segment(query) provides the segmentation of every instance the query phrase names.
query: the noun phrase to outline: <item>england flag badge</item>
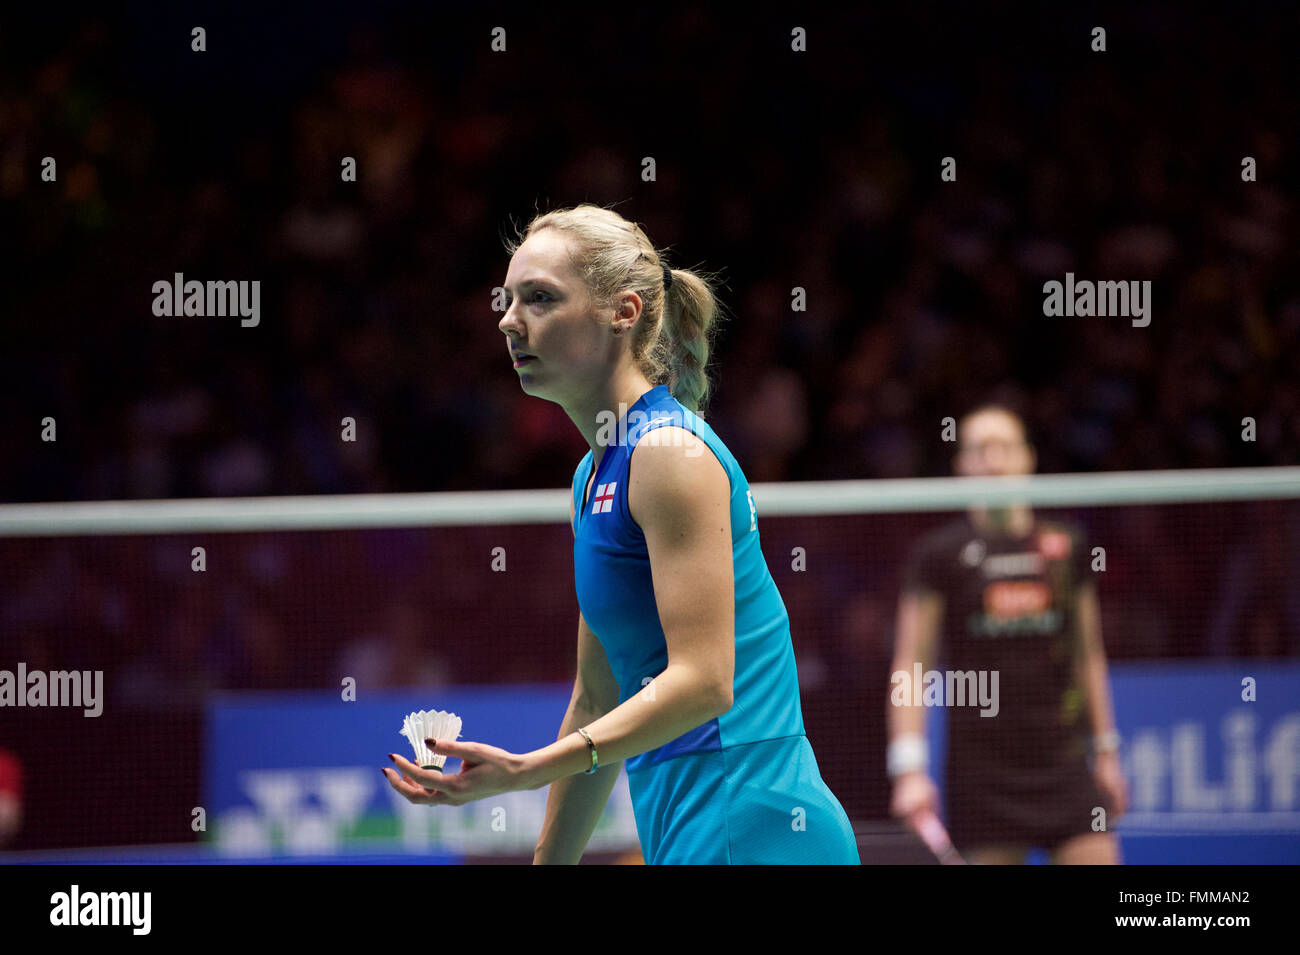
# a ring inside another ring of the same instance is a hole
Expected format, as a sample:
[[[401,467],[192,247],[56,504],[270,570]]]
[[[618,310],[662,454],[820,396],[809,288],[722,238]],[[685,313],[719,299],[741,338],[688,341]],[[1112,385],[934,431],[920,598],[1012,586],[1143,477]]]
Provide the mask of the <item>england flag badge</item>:
[[[593,500],[592,514],[611,512],[617,481],[598,485]]]

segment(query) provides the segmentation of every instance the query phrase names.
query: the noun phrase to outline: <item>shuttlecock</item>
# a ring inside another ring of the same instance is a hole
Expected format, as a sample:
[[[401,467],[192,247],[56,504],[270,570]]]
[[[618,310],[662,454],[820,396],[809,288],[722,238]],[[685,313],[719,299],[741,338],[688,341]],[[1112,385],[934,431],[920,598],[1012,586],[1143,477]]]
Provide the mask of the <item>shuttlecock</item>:
[[[401,732],[412,745],[416,756],[415,762],[423,769],[441,770],[448,758],[444,755],[432,753],[424,741],[429,738],[439,741],[455,741],[459,736],[463,722],[459,716],[445,711],[422,710],[409,714],[405,719]]]

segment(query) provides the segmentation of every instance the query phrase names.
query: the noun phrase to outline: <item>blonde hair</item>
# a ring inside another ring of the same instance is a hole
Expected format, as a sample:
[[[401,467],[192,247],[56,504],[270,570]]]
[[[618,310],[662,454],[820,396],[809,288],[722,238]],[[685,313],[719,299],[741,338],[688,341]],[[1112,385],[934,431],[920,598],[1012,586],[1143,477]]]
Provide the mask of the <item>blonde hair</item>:
[[[635,291],[643,301],[642,315],[632,331],[632,357],[652,384],[666,384],[676,400],[702,417],[710,390],[707,368],[712,341],[721,308],[714,291],[713,277],[686,269],[671,269],[672,283],[665,296],[663,257],[639,226],[610,209],[586,203],[537,215],[515,238],[505,240],[506,252],[512,256],[527,238],[546,228],[556,229],[575,238],[572,264],[598,308],[611,308],[620,292]]]

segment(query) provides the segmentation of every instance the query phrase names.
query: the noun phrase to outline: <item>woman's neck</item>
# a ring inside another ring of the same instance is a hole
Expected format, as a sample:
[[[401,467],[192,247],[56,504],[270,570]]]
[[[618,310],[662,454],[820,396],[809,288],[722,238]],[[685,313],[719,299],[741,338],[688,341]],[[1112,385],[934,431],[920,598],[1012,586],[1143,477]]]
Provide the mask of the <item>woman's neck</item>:
[[[607,444],[619,440],[616,428],[619,421],[642,396],[654,387],[639,370],[627,369],[602,382],[564,405],[565,410],[593,451],[594,463],[598,467]]]
[[[970,517],[976,528],[985,533],[1016,537],[1023,537],[1029,534],[1033,526],[1033,511],[1028,505],[1013,505],[1009,507],[995,508],[974,507],[969,510]]]

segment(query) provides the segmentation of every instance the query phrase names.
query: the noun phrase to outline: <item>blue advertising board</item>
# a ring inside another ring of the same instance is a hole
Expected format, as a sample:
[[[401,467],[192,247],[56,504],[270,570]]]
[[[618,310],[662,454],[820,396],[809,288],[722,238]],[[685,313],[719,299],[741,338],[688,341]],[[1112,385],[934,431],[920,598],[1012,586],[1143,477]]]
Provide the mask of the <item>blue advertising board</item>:
[[[411,806],[379,774],[389,751],[409,755],[409,745],[399,732],[403,717],[412,710],[435,708],[453,711],[465,720],[462,737],[521,753],[553,742],[568,703],[569,685],[455,687],[434,692],[389,692],[346,703],[333,693],[227,695],[210,707],[205,759],[204,805],[208,815],[208,844],[217,858],[408,858],[424,862],[453,861],[479,855],[530,856],[544,817],[547,789],[510,793],[460,807]],[[1111,665],[1111,681],[1130,805],[1127,814],[1109,826],[1118,833],[1125,863],[1300,863],[1300,664],[1260,661]],[[638,841],[625,776],[621,777],[589,846],[592,850],[635,851]],[[936,780],[942,786],[944,709],[927,712]]]
[[[209,709],[203,787],[209,839],[217,854],[234,858],[411,855],[429,861],[477,855],[530,856],[542,827],[548,788],[513,792],[461,806],[412,805],[386,782],[379,769],[391,766],[386,754],[415,755],[400,730],[406,714],[420,709],[442,709],[463,718],[462,739],[487,744],[523,753],[553,743],[568,706],[570,685],[511,685],[365,694],[355,702],[342,699],[342,694],[234,694],[217,697]],[[639,847],[625,775],[619,781],[588,847],[594,851],[627,851]],[[453,773],[460,762],[448,761]]]
[[[1117,728],[1123,738],[1121,762],[1129,790],[1129,811],[1112,827],[1119,836],[1125,864],[1300,864],[1300,664],[1260,660],[1185,663],[1111,664],[1110,671]],[[926,714],[936,782],[942,790],[945,732],[942,706]]]

